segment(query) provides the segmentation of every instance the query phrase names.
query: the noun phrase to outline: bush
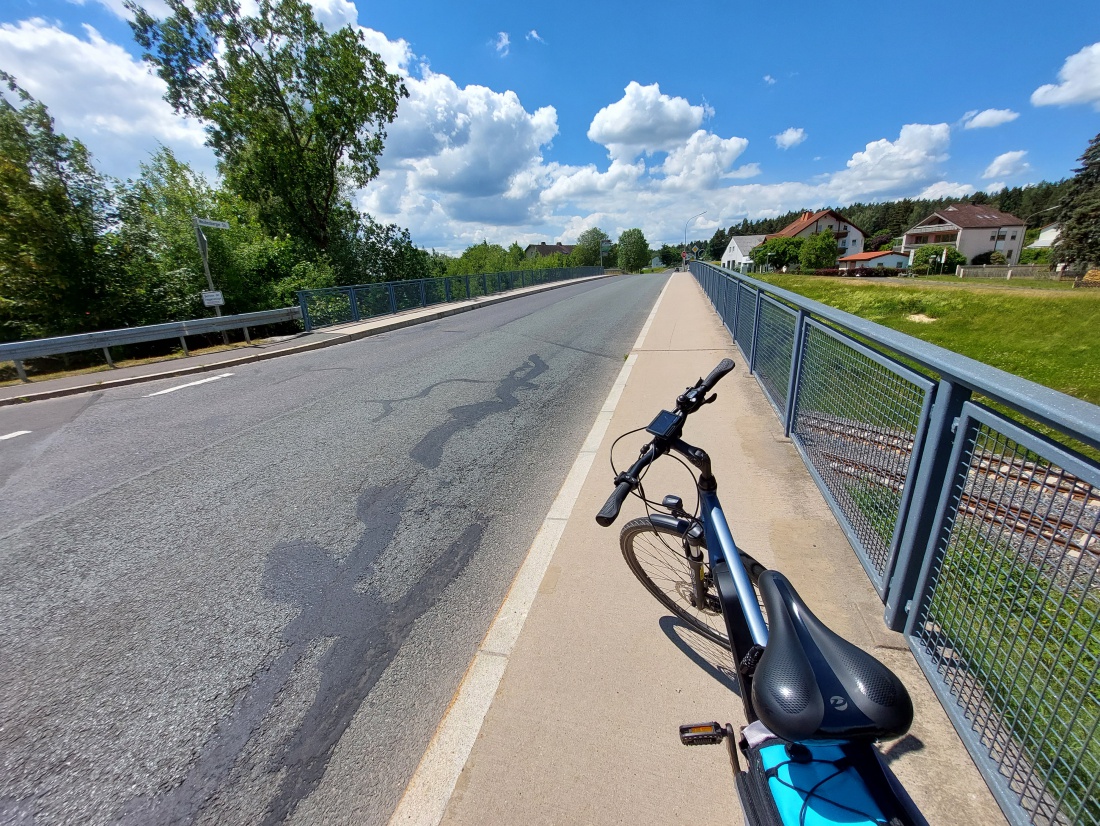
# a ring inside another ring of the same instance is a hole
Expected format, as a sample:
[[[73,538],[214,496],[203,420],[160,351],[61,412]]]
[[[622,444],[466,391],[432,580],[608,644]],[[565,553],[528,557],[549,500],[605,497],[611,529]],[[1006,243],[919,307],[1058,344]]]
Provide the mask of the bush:
[[[825,268],[815,269],[812,274],[819,276],[837,276],[841,274],[840,269],[833,267],[835,268]]]
[[[1004,255],[999,251],[988,251],[975,256],[970,263],[976,266],[987,265],[1002,266],[1008,263]]]

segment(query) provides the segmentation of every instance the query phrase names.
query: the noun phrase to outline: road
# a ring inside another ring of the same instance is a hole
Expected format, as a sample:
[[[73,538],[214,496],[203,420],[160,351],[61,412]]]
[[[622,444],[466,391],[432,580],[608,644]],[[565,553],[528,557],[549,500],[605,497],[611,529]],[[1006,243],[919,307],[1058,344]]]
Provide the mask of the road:
[[[0,767],[0,824],[123,823],[386,823],[667,277],[654,274],[570,286],[339,347],[233,368],[232,374],[173,379],[0,410]]]

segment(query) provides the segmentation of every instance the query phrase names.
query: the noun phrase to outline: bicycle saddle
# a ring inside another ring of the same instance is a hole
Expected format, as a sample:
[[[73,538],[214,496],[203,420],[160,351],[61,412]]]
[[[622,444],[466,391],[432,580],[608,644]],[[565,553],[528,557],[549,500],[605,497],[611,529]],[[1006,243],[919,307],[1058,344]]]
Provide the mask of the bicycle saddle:
[[[913,721],[913,704],[903,684],[886,666],[832,631],[810,611],[788,580],[776,571],[767,571],[760,576],[759,589],[765,605],[770,637],[753,676],[752,700],[761,721],[779,738],[793,742],[814,739],[888,739],[904,735]]]

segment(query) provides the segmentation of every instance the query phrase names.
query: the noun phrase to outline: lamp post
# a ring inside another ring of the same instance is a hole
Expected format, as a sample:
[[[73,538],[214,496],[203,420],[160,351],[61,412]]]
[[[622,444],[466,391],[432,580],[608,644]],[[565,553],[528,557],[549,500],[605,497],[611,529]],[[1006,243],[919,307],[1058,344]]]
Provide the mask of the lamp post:
[[[683,253],[682,260],[686,260],[687,229],[689,224],[694,220],[702,215],[706,214],[706,209],[698,214],[694,215],[685,222],[684,231]]]

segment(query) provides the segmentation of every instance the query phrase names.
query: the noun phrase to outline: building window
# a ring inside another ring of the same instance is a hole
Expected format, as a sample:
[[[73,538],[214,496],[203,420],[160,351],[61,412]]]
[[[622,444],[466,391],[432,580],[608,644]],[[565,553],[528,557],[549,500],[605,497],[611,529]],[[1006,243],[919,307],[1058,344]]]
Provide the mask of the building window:
[[[1011,235],[1010,240],[1015,240],[1017,236],[1017,235],[1014,231]]]

